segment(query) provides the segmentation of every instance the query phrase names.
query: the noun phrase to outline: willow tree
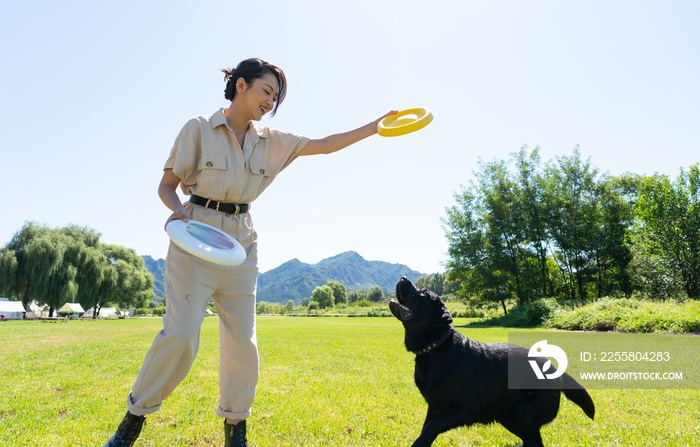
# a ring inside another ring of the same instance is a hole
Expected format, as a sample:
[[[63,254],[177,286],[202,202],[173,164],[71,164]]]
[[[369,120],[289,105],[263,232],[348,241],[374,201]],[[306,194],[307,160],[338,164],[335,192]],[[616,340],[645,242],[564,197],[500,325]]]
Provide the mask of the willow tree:
[[[30,296],[40,304],[45,304],[49,306],[49,317],[53,317],[53,311],[60,307],[67,302],[72,302],[77,294],[78,286],[76,282],[77,268],[72,261],[77,255],[81,248],[77,242],[69,236],[56,232],[50,231],[31,240],[26,247],[26,255],[27,263],[25,267],[32,284]]]
[[[31,241],[51,231],[46,227],[33,222],[28,222],[15,234],[5,248],[5,250],[13,252],[15,258],[14,271],[15,275],[13,279],[4,281],[5,285],[5,292],[9,295],[21,300],[25,310],[29,310],[28,304],[32,295],[35,283],[31,274],[37,270],[30,267],[37,261],[28,256],[27,247]],[[5,271],[1,275],[6,278],[9,273]]]
[[[144,306],[152,297],[153,276],[145,269],[143,260],[133,249],[99,243],[100,234],[89,228],[73,225],[53,230],[30,221],[22,227],[0,253],[0,292],[21,299],[26,310],[30,299],[50,306],[50,312],[68,302],[79,301],[84,308],[94,308],[96,315],[105,303],[114,302],[123,306]]]
[[[0,251],[0,295],[6,295],[10,297],[14,297],[15,284],[17,280],[17,272],[18,264],[14,250],[10,250],[3,247]]]
[[[108,260],[113,266],[116,273],[116,282],[109,300],[123,308],[134,307],[145,307],[153,297],[153,293],[152,288],[154,284],[154,276],[145,268],[143,259],[132,249],[114,245],[102,245],[102,250]]]
[[[87,247],[82,252],[79,260],[78,273],[76,280],[78,284],[78,292],[76,296],[76,301],[85,309],[94,309],[93,318],[97,318],[101,309],[109,300],[116,289],[118,280],[118,274],[116,269],[105,255],[100,246],[96,247]]]

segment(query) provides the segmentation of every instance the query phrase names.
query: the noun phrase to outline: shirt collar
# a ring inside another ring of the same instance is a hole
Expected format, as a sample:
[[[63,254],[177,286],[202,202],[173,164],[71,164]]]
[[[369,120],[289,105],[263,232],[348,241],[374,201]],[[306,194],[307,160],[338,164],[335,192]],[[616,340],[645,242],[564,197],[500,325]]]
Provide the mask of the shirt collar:
[[[267,134],[264,132],[263,128],[253,125],[251,121],[247,132],[247,136],[252,139],[253,146],[260,138],[267,138]],[[211,119],[214,128],[219,126],[224,125],[231,131],[224,113],[224,108],[222,107],[216,112],[212,115]]]

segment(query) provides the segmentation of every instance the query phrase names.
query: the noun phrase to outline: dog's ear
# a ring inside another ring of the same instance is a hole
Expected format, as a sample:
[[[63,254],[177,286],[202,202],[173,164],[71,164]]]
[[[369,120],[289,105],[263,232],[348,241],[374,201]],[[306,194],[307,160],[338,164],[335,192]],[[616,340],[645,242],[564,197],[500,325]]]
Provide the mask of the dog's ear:
[[[454,322],[448,309],[442,302],[439,298],[435,302],[435,306],[428,319],[428,324],[432,327],[437,327],[446,326]]]

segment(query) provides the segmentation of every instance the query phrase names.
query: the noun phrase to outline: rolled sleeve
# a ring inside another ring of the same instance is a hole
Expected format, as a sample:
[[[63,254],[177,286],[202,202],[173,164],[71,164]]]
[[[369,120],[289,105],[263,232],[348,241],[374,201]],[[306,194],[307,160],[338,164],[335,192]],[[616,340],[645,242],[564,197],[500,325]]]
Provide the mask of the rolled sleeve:
[[[173,173],[182,181],[183,185],[194,185],[197,181],[196,175],[197,161],[199,159],[201,135],[201,128],[198,119],[192,119],[185,124],[175,141],[169,157],[164,166],[164,170],[168,169],[172,169]]]

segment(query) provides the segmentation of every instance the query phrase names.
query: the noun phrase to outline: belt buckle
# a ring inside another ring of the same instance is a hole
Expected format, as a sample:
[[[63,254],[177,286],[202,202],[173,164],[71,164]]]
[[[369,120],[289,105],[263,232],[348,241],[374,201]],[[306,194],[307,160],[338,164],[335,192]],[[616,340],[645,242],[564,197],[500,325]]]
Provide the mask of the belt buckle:
[[[217,202],[216,211],[219,212],[219,207],[221,202]]]
[[[236,209],[234,215],[237,219],[238,218],[240,210],[240,206],[237,204],[235,204]]]

